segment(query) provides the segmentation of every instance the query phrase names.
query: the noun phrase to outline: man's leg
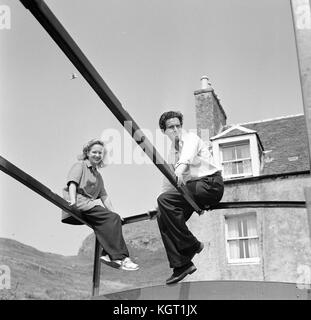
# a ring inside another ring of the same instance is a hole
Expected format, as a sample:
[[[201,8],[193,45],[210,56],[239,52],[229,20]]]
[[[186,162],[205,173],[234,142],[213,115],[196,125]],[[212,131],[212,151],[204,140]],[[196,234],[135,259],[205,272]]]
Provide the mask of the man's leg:
[[[170,268],[176,268],[184,266],[190,263],[195,251],[199,249],[200,243],[187,227],[186,222],[189,219],[193,212],[192,208],[184,198],[177,190],[165,192],[158,197],[158,205],[160,213],[157,219],[160,232],[169,262]]]
[[[205,176],[200,179],[192,181],[187,181],[186,186],[190,193],[192,193],[196,202],[199,206],[203,207],[207,205],[214,205],[218,203],[221,199],[223,195],[224,191],[224,186],[222,177],[218,173],[214,176]]]

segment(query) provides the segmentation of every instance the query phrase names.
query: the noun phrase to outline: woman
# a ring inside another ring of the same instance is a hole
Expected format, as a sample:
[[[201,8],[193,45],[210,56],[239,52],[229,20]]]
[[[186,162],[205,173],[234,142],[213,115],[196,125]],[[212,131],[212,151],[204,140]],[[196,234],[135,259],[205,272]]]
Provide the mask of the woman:
[[[129,253],[122,234],[122,225],[120,216],[114,212],[113,207],[104,187],[104,183],[101,174],[97,171],[104,166],[104,158],[106,154],[104,144],[101,140],[94,139],[88,142],[84,148],[80,161],[74,164],[69,172],[67,179],[67,185],[64,189],[64,198],[68,201],[70,205],[75,207],[80,210],[83,217],[93,228],[96,236],[103,249],[103,253],[101,257],[101,261],[108,265],[119,269],[131,271],[139,269],[139,266],[129,258]]]

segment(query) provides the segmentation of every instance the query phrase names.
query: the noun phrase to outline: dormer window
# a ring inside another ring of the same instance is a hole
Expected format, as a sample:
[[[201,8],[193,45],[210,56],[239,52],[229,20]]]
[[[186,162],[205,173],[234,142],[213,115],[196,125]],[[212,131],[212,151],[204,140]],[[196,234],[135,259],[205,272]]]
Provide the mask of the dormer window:
[[[251,176],[253,175],[249,140],[245,140],[247,141],[242,141],[234,144],[230,143],[226,144],[220,144],[220,153],[221,163],[223,170],[223,177],[229,178]]]
[[[254,176],[258,176],[260,174],[261,162],[261,156],[263,149],[257,134],[256,131],[251,130],[237,125],[238,126],[233,126],[221,133],[211,138],[213,149],[213,154],[216,162],[222,167],[223,173],[223,177],[226,179],[231,179]]]

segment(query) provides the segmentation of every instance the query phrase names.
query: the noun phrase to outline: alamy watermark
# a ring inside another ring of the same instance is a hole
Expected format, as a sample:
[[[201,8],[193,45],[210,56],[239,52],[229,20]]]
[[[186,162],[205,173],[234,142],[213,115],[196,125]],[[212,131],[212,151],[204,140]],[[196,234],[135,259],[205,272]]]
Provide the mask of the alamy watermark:
[[[300,30],[311,29],[311,13],[309,0],[296,0],[297,4],[295,9],[296,19],[296,26],[298,30]]]
[[[0,5],[0,30],[11,29],[11,10],[9,6],[7,5]]]
[[[123,133],[116,129],[111,128],[103,130],[100,138],[104,141],[107,154],[105,161],[108,164],[152,164],[152,160],[153,158],[156,164],[163,164],[164,161],[170,164],[175,163],[169,161],[169,156],[171,149],[171,143],[168,137],[160,129],[156,129],[154,133],[148,129],[134,129],[131,121],[124,121]],[[209,138],[209,129],[201,129],[200,133],[201,139],[208,144]],[[191,129],[186,131],[197,134],[197,129]],[[155,155],[157,151],[159,155]]]
[[[0,265],[0,290],[5,289],[11,289],[11,273],[10,268],[6,265]]]
[[[311,267],[307,265],[305,265],[299,264],[297,267],[297,272],[298,276],[297,278],[296,285],[298,289],[311,289]]]

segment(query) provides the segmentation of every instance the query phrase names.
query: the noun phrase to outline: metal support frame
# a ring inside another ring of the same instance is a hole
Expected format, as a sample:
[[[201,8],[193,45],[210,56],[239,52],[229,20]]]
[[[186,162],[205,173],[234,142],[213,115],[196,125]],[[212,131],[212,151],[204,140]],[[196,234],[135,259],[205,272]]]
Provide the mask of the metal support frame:
[[[197,205],[184,186],[178,187],[176,183],[176,177],[168,165],[161,157],[155,148],[148,140],[136,123],[131,117],[123,108],[121,104],[83,53],[43,0],[20,0],[27,9],[29,9],[34,16],[54,40],[91,86],[98,95],[123,126],[126,121],[131,121],[131,127],[124,126],[137,143],[166,177],[185,198],[193,208],[195,212],[196,210],[200,215],[203,211]],[[309,155],[311,159],[311,50],[311,29],[310,6],[309,0],[291,0],[294,25],[302,88],[305,115],[308,133],[309,147]],[[67,202],[61,197],[53,192],[41,183],[21,170],[5,159],[0,156],[0,170],[4,172],[34,191],[63,210],[69,213],[76,219],[82,223],[92,228],[81,216],[77,210],[69,206]],[[207,210],[237,208],[291,207],[300,208],[306,207],[306,203],[310,203],[310,192],[306,192],[307,202],[303,201],[263,201],[233,202],[221,203],[215,206],[204,208]],[[95,296],[99,294],[100,278],[100,255],[101,247],[95,236],[95,246],[92,295]],[[124,219],[123,224],[126,224],[148,219],[155,218],[156,211],[146,213],[130,217]],[[306,14],[304,22],[302,21],[303,9]],[[310,211],[309,205],[307,210]],[[311,231],[311,221],[310,226]]]
[[[61,197],[53,192],[43,184],[26,173],[1,156],[0,157],[0,170],[7,174],[41,196],[61,209],[64,210],[73,216],[77,220],[93,229],[81,216],[79,212],[74,208],[69,206],[67,202]],[[205,210],[225,209],[248,208],[263,208],[268,207],[273,208],[306,208],[306,202],[302,201],[246,201],[244,202],[223,202],[211,207],[206,207]],[[94,255],[93,278],[92,296],[96,296],[99,294],[100,280],[100,273],[101,267],[100,262],[101,246],[95,236],[95,250]],[[122,223],[123,225],[137,222],[145,220],[151,220],[156,218],[157,213],[156,209],[145,213],[124,218]]]
[[[200,214],[202,210],[195,202],[193,198],[184,185],[179,187],[174,173],[145,135],[134,120],[122,106],[120,102],[82,51],[56,17],[43,0],[19,0],[33,15],[48,33],[81,74],[94,90],[99,97],[133,138],[137,144],[141,147],[146,154],[179,192],[183,195],[187,202],[192,206],[194,210]]]
[[[101,263],[100,262],[101,251],[102,249],[100,244],[95,235],[95,245],[94,256],[93,275],[93,279],[92,296],[97,296],[99,295],[100,281]]]
[[[20,169],[16,166],[1,156],[0,157],[0,170],[7,174],[38,194],[61,209],[67,212],[80,222],[92,228],[82,217],[79,211],[73,207],[70,207],[67,201],[65,200],[57,194],[53,192],[48,188],[40,182],[25,172]]]

